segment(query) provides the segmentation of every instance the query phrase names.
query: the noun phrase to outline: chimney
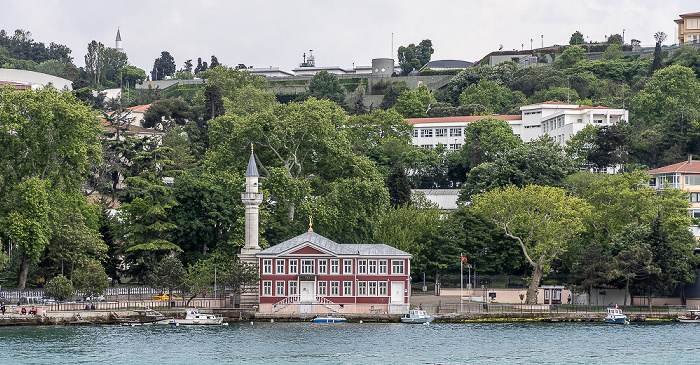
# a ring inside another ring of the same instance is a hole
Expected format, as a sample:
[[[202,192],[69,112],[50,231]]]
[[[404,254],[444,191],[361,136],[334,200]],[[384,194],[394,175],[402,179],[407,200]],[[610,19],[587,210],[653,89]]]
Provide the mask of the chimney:
[[[688,156],[688,164],[692,164],[692,156],[690,153]]]

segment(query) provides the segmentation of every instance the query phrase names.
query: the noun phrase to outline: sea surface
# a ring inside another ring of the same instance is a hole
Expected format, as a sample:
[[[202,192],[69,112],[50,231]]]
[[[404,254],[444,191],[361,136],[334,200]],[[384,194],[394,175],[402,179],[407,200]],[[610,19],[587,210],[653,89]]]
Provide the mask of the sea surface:
[[[258,322],[223,326],[164,326],[120,327],[116,325],[82,326],[0,327],[0,364],[307,364],[700,364],[700,325],[674,323],[611,325],[596,323],[503,323],[408,325],[397,323],[384,324],[370,323],[319,324],[313,323],[267,323]]]

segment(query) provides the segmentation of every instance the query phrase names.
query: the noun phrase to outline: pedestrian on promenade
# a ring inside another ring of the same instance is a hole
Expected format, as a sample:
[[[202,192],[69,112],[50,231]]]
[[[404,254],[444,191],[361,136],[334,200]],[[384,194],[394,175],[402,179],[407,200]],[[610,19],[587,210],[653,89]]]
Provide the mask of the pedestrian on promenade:
[[[0,307],[0,311],[1,311],[3,316],[5,315],[6,309],[4,302]]]

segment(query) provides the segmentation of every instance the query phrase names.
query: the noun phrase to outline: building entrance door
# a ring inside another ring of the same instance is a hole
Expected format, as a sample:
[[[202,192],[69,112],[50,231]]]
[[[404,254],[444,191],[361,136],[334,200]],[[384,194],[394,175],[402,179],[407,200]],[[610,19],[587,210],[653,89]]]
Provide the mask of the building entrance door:
[[[391,282],[391,303],[394,304],[400,304],[404,303],[404,282],[402,281],[393,281],[395,282]]]
[[[315,281],[300,281],[300,302],[305,303],[310,303],[315,301]]]

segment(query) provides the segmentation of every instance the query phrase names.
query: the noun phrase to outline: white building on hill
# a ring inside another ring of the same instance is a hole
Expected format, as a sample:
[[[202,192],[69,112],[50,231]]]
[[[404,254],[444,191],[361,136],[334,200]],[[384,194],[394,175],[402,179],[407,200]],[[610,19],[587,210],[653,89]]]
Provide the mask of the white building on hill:
[[[440,144],[445,145],[449,151],[461,148],[464,143],[464,129],[469,123],[486,118],[495,118],[505,120],[510,125],[514,134],[526,142],[536,139],[543,135],[549,135],[558,143],[563,144],[587,125],[602,126],[610,126],[622,120],[628,120],[628,111],[624,109],[584,106],[555,102],[546,102],[522,106],[520,115],[498,115],[443,117],[439,118],[412,118],[406,120],[414,126],[412,145],[421,147],[433,148]]]

